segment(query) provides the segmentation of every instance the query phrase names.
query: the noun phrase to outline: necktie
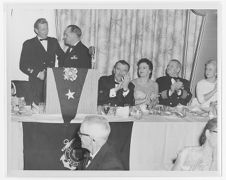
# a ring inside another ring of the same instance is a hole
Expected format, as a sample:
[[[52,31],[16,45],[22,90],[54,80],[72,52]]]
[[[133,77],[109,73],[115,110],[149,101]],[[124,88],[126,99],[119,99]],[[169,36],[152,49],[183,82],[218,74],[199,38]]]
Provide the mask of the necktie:
[[[88,157],[90,158],[87,158],[86,168],[89,166],[92,160],[92,157]]]
[[[66,54],[68,54],[72,51],[73,47],[74,46],[69,46],[66,52]]]
[[[83,156],[85,157],[84,160],[84,166],[86,169],[91,162],[92,158],[90,155],[90,153],[87,153]]]

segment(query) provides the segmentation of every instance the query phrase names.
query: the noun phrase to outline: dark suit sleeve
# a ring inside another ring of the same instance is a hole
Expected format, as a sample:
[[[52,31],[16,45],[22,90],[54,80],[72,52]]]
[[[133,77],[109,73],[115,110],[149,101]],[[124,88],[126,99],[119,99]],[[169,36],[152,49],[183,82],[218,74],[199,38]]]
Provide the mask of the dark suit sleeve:
[[[106,85],[107,78],[106,80],[105,77],[100,77],[99,81],[98,82],[98,105],[101,105],[109,103],[109,96],[110,90]]]
[[[31,42],[27,41],[25,42],[24,43],[22,49],[20,60],[20,69],[21,71],[29,76],[37,77],[38,73],[42,70],[33,67],[31,63],[31,58],[33,57],[33,53],[32,46]]]
[[[61,47],[60,46],[58,41],[57,40],[56,38],[56,42],[55,42],[57,47],[56,48],[56,53],[58,61],[58,65],[59,67],[63,67],[64,62],[65,58],[65,54]]]
[[[121,162],[120,162],[116,159],[112,159],[108,161],[103,165],[102,171],[103,170],[125,170],[125,169],[122,164]]]
[[[156,82],[157,82],[160,96],[159,97],[159,104],[168,105],[168,106],[172,104],[169,103],[171,103],[170,99],[168,95],[170,87],[168,84],[168,83],[165,77],[161,77],[157,79]]]
[[[91,55],[89,53],[88,48],[83,48],[80,53],[82,54],[80,54],[82,58],[81,64],[82,63],[80,66],[83,68],[87,68],[90,69],[92,65],[91,60]]]

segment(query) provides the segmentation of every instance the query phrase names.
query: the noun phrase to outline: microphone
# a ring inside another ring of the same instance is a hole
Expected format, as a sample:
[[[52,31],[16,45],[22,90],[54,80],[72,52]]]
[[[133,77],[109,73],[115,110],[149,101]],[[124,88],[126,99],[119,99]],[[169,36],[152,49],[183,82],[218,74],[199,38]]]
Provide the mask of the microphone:
[[[94,46],[90,46],[89,49],[89,54],[91,55],[92,61],[92,69],[95,69],[95,61],[94,57],[95,53],[95,47]]]
[[[90,46],[89,49],[89,53],[91,56],[93,60],[95,53],[95,47],[94,46]]]

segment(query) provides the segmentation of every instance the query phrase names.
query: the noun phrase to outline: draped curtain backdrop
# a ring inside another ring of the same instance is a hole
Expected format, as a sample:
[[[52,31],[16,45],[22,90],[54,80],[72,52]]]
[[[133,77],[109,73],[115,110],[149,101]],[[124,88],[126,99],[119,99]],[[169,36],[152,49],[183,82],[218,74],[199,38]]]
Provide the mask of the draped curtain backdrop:
[[[190,79],[193,60],[200,29],[202,17],[194,15],[191,10],[162,10],[122,9],[75,9],[67,10],[61,9],[59,10],[55,10],[56,16],[56,24],[57,38],[64,49],[66,48],[63,43],[63,34],[66,27],[71,24],[74,24],[80,27],[82,31],[82,41],[87,47],[91,46],[95,46],[96,50],[95,57],[97,70],[103,75],[107,75],[111,74],[112,68],[116,61],[123,59],[127,61],[131,66],[130,73],[133,79],[137,77],[137,66],[136,64],[139,59],[144,57],[152,60],[154,67],[152,80],[155,79],[165,74],[165,69],[170,59],[175,58],[185,65],[182,71],[182,76],[188,79]]]

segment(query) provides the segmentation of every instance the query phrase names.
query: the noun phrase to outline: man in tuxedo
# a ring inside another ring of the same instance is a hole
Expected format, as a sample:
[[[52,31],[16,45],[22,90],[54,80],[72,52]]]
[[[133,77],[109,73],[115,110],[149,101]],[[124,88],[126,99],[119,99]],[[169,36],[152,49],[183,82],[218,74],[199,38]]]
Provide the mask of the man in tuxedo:
[[[133,83],[130,82],[130,78],[128,73],[130,68],[130,65],[124,60],[119,60],[114,66],[113,70],[112,75],[108,76],[103,76],[99,79],[98,86],[98,106],[102,106],[107,104],[111,106],[133,106],[134,104],[134,87]]]
[[[84,159],[83,169],[86,170],[124,170],[123,164],[114,149],[114,147],[110,146],[107,142],[109,135],[111,131],[110,126],[107,119],[106,118],[101,116],[94,115],[92,116],[86,116],[84,120],[81,125],[80,130],[78,133],[81,139],[81,142],[82,148],[88,149],[90,153],[90,157],[85,160]]]
[[[62,65],[60,66],[66,67],[85,68],[91,68],[91,56],[88,49],[81,41],[81,37],[82,33],[80,28],[78,26],[74,25],[68,25],[64,32],[64,42],[68,47],[67,51],[66,52],[66,56]]]
[[[186,105],[190,100],[192,96],[191,92],[190,91],[190,84],[188,80],[178,77],[181,69],[181,64],[178,60],[174,59],[172,59],[169,63],[166,70],[166,76],[161,77],[156,80],[157,84],[158,82],[159,90],[159,102],[160,104],[169,106],[174,107],[178,105],[179,104]]]
[[[20,70],[29,76],[29,81],[31,86],[32,96],[32,104],[35,108],[41,102],[45,102],[45,89],[46,69],[49,67],[55,67],[55,61],[57,55],[59,65],[61,64],[64,58],[65,54],[61,48],[56,38],[48,37],[48,22],[43,18],[39,18],[34,24],[34,31],[37,35],[37,36],[24,42],[23,45],[20,60]]]

